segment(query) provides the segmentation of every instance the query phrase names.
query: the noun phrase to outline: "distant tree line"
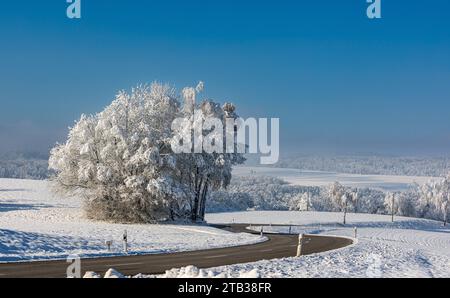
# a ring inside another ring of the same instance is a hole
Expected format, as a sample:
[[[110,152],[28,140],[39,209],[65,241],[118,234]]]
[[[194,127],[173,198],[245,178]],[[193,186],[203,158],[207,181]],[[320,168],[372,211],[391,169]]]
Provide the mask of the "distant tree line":
[[[446,225],[450,211],[450,176],[437,180],[433,180],[423,185],[413,184],[410,189],[402,192],[392,193],[370,188],[363,188],[359,189],[344,186],[337,182],[325,187],[297,186],[289,184],[283,180],[271,177],[257,176],[249,176],[233,178],[227,190],[222,190],[211,193],[207,205],[208,212],[240,211],[247,210],[277,210],[310,211],[343,212],[343,222],[348,212],[376,214],[385,214],[432,219],[442,221]]]
[[[394,175],[417,176],[444,177],[450,170],[450,158],[446,157],[400,157],[378,156],[301,156],[297,157],[282,157],[279,162],[275,166],[279,167],[292,168],[304,170],[321,171],[355,174],[382,175]]]
[[[48,161],[39,159],[15,159],[13,160],[0,160],[0,178],[28,179],[40,180],[47,179],[50,175],[51,171],[48,170]]]

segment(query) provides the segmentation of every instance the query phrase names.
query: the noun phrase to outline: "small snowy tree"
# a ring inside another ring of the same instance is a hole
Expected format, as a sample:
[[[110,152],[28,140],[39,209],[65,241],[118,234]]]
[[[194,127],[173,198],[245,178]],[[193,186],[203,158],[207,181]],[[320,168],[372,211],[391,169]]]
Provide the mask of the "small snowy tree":
[[[309,211],[311,207],[311,195],[308,191],[304,193],[295,195],[291,200],[290,198],[290,210],[295,211]]]
[[[358,189],[354,189],[356,190],[350,192],[351,200],[352,204],[354,208],[354,213],[358,213],[359,210],[358,210],[360,195],[358,191]]]
[[[439,213],[442,219],[444,226],[446,226],[448,221],[448,215],[450,211],[450,174],[449,174],[438,184],[437,185],[437,189],[436,194],[434,197],[434,204],[438,213]]]
[[[352,201],[352,195],[350,191],[345,187],[338,182],[335,182],[329,187],[328,192],[329,197],[331,198],[335,206],[342,212],[343,212],[343,224],[346,224],[346,217],[349,205],[351,205]]]
[[[418,216],[428,218],[438,219],[443,221],[444,225],[447,225],[448,217],[450,210],[450,175],[448,175],[440,181],[433,180],[421,186],[417,186],[418,200],[417,208],[420,213]]]
[[[395,202],[396,196],[394,193],[388,192],[385,197],[384,204],[386,209],[391,215],[391,221],[394,222],[394,215],[396,212],[396,207],[397,209]]]

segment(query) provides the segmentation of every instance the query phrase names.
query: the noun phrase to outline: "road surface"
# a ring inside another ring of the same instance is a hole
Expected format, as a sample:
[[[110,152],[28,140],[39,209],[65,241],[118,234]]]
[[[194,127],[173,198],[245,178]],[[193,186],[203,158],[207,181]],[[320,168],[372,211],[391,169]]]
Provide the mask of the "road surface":
[[[200,268],[207,268],[240,263],[254,262],[265,259],[292,257],[296,255],[298,240],[298,235],[266,234],[268,241],[252,245],[224,248],[165,254],[141,255],[85,259],[81,259],[81,267],[83,275],[86,271],[93,271],[103,275],[108,269],[113,268],[126,275],[135,275],[140,273],[149,274],[159,274],[171,269],[194,265]],[[65,278],[68,264],[64,261],[40,261],[38,262],[12,263],[0,264],[0,278]],[[303,248],[303,254],[317,253],[339,248],[352,244],[351,239],[337,237],[306,235],[307,242]],[[244,228],[248,225],[224,225],[218,227],[235,232],[251,232]]]

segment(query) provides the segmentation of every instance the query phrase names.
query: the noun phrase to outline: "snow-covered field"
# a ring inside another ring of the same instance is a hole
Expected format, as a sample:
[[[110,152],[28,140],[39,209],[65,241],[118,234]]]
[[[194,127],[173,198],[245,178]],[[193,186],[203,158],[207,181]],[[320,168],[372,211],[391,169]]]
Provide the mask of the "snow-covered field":
[[[326,186],[336,181],[337,181],[346,186],[362,188],[372,188],[390,191],[399,191],[406,190],[413,183],[423,184],[429,181],[432,177],[406,176],[371,175],[345,174],[329,172],[310,171],[306,171],[295,169],[263,167],[254,167],[240,166],[233,169],[233,175],[238,176],[250,176],[254,175],[275,177],[286,181],[294,185],[307,186]]]
[[[50,192],[46,181],[0,179],[0,262],[52,259],[60,259],[74,253],[86,257],[122,255],[122,233],[127,230],[130,254],[156,253],[194,250],[248,244],[263,241],[260,237],[248,234],[236,234],[205,226],[173,225],[133,225],[113,224],[101,222],[92,222],[84,218],[80,208],[82,201],[76,198],[67,199],[54,197]],[[105,241],[113,240],[112,250],[108,253]]]
[[[390,223],[390,216],[348,213],[347,226],[342,226],[342,213],[263,211],[207,214],[208,223],[247,223],[252,224],[253,229],[259,230],[258,224],[273,225],[265,228],[266,231],[288,232],[290,224],[292,233],[312,233],[330,235],[354,236],[354,226],[358,231],[358,242],[352,246],[325,253],[300,257],[263,261],[199,270],[193,267],[168,271],[166,276],[171,277],[183,276],[188,277],[202,276],[213,277],[405,277],[450,277],[450,228],[444,228],[441,223],[429,220],[395,217],[395,223]],[[70,199],[56,198],[49,191],[47,182],[43,181],[0,179],[0,262],[51,259],[59,259],[75,253],[91,257],[123,254],[121,239],[123,231],[127,229],[131,254],[170,252],[211,248],[253,243],[263,240],[258,236],[247,234],[235,234],[204,226],[174,225],[127,225],[88,221],[84,218],[80,209],[81,201],[75,198]],[[114,240],[112,251],[107,252],[105,240]]]
[[[296,212],[279,212],[275,211],[255,212],[245,212],[214,214],[209,214],[207,218],[209,223],[221,222],[252,223],[255,230],[259,230],[256,224],[272,224],[272,227],[265,227],[265,231],[282,232],[287,232],[290,225],[297,225],[290,230],[294,233],[311,233],[329,235],[354,236],[354,227],[357,227],[358,242],[352,246],[329,252],[297,258],[289,258],[213,268],[200,274],[207,275],[238,276],[244,272],[250,272],[262,277],[450,277],[450,227],[444,228],[441,223],[430,220],[396,217],[394,223],[390,222],[390,217],[382,215],[348,214],[346,227],[342,225],[342,213]],[[173,276],[180,272],[186,275],[186,272],[170,271],[168,275]],[[189,272],[197,272],[191,268]]]

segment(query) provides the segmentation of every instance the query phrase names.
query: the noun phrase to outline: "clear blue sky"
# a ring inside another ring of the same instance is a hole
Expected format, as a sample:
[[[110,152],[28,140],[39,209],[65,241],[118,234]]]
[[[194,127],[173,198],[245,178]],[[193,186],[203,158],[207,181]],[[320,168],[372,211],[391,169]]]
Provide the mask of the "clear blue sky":
[[[282,151],[346,153],[446,154],[450,151],[450,1],[382,0],[382,20],[370,20],[365,16],[366,0],[251,1],[239,0],[154,1],[82,0],[82,20],[70,20],[65,16],[66,0],[23,0],[0,2],[0,152],[9,150],[44,151],[63,138],[68,126],[83,113],[96,113],[108,104],[119,89],[127,89],[139,83],[157,80],[170,83],[179,88],[204,80],[206,84],[206,95],[218,100],[236,102],[242,116],[280,117],[282,132]]]

